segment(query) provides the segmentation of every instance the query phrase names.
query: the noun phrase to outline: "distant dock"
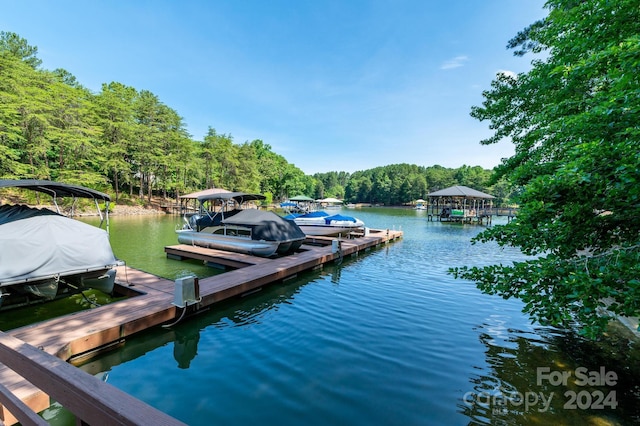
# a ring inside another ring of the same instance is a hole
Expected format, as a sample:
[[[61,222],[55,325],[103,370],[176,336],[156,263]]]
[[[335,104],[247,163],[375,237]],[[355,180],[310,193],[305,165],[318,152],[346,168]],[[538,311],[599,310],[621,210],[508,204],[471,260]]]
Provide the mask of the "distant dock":
[[[443,222],[471,223],[491,225],[493,216],[506,216],[508,222],[516,218],[518,210],[517,208],[497,208],[497,207],[478,209],[448,209],[437,210],[431,207],[431,211],[427,213],[427,219],[430,221],[437,220]]]
[[[369,230],[366,234],[347,239],[327,237],[308,237],[300,250],[293,254],[274,258],[264,258],[186,245],[166,246],[165,251],[168,257],[176,259],[196,259],[228,269],[225,273],[198,280],[197,302],[181,307],[175,304],[176,283],[129,267],[120,267],[118,271],[118,292],[132,296],[124,300],[16,329],[0,335],[0,424],[48,424],[33,414],[50,407],[50,399],[56,400],[75,414],[79,422],[91,424],[141,424],[141,418],[158,424],[175,425],[182,423],[66,363],[84,359],[123,343],[126,338],[144,330],[164,324],[173,323],[223,300],[257,291],[264,286],[292,278],[302,272],[321,268],[326,263],[338,261],[402,238],[402,231],[390,230]]]

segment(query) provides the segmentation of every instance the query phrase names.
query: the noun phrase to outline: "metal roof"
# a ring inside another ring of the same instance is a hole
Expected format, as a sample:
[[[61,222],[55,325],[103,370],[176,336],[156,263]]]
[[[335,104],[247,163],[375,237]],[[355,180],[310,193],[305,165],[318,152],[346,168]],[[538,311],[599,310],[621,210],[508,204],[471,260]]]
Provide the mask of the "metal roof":
[[[335,203],[333,204],[343,203],[343,201],[336,198],[329,197],[331,198],[327,198],[315,200],[316,202],[323,203]]]
[[[183,195],[178,198],[183,199],[197,199],[215,194],[226,193],[230,193],[232,192],[225,189],[219,188],[211,188],[209,189],[208,189]]]
[[[218,201],[228,201],[233,200],[241,204],[247,201],[260,200],[266,199],[265,195],[240,192],[233,192],[218,188],[213,188],[211,189],[197,192],[181,196],[180,199],[197,199],[200,203],[211,200]]]
[[[469,198],[492,199],[496,197],[482,192],[465,186],[457,185],[459,186],[454,186],[437,191],[427,194],[430,197],[452,197]]]
[[[310,201],[315,201],[314,199],[304,195],[300,195],[293,197],[289,198],[289,201],[295,201],[299,202]]]

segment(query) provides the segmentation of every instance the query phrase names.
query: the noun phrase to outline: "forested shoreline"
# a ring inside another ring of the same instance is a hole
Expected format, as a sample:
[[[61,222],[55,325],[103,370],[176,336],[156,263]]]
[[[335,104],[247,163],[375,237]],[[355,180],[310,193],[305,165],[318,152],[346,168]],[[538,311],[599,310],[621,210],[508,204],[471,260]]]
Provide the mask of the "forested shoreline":
[[[99,93],[93,93],[82,85],[71,73],[63,69],[45,70],[37,56],[37,48],[15,33],[0,32],[0,176],[5,179],[20,178],[48,179],[87,186],[112,194],[117,202],[125,203],[134,199],[150,201],[153,195],[171,199],[192,191],[213,187],[260,193],[275,201],[302,194],[316,198],[337,197],[346,201],[397,205],[410,203],[433,191],[458,184],[493,193],[501,204],[509,201],[510,190],[505,182],[494,184],[490,181],[492,170],[464,165],[455,169],[435,165],[426,167],[412,164],[394,164],[352,173],[334,171],[308,175],[272,150],[271,146],[259,139],[235,144],[232,135],[219,133],[211,126],[202,141],[192,140],[178,111],[165,104],[151,91],[137,89],[118,82],[103,83]]]

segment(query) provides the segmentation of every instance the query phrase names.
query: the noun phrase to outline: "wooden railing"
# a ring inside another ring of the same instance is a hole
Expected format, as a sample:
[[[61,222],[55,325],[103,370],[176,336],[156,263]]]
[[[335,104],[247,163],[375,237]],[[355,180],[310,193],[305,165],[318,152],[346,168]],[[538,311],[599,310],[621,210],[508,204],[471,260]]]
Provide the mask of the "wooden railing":
[[[494,207],[490,209],[489,209],[493,215],[500,216],[505,216],[514,217],[517,215],[518,209],[517,207]]]
[[[473,211],[473,215],[484,216],[490,215],[491,216],[504,216],[513,217],[517,216],[518,211],[518,207],[497,207],[475,208],[471,208],[467,207],[466,210],[469,211]],[[449,206],[435,205],[429,205],[425,210],[432,214],[437,215],[442,213],[443,209],[447,208],[451,209],[453,208]]]
[[[0,362],[40,389],[75,415],[77,419],[77,424],[104,425],[108,424],[129,425],[184,425],[181,422],[112,386],[56,357],[0,331]],[[32,410],[5,386],[0,383],[0,403],[23,425],[48,425],[46,421]]]

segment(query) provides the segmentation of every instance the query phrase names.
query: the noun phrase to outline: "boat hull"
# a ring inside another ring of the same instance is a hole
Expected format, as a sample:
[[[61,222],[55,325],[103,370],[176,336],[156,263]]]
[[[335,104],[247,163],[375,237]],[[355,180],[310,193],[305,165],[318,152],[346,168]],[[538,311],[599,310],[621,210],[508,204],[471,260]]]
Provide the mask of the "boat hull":
[[[263,257],[269,257],[279,253],[283,253],[287,251],[291,248],[293,242],[289,241],[283,242],[275,241],[253,240],[246,238],[207,233],[188,230],[180,230],[178,233],[178,243],[185,244],[208,248],[247,254]]]
[[[345,226],[333,225],[323,225],[319,224],[315,225],[299,225],[300,229],[307,235],[314,236],[346,236],[350,233],[359,229],[362,227]]]
[[[177,231],[179,243],[266,257],[293,252],[299,248],[304,240],[305,235],[293,221],[289,221],[271,212],[254,209],[229,211],[212,217],[208,215],[194,221],[188,221],[183,229]]]
[[[351,232],[364,229],[364,223],[360,220],[351,216],[333,215],[329,215],[321,211],[299,216],[293,215],[289,218],[294,221],[306,235],[317,236],[330,236],[347,235]]]
[[[115,283],[116,267],[122,264],[113,254],[107,231],[60,214],[59,210],[39,209],[20,204],[0,205],[0,287],[0,307],[4,309],[11,306],[51,300],[83,289],[94,288],[112,294]],[[0,188],[11,187],[30,189],[52,195],[55,201],[57,197],[78,197],[109,201],[108,195],[87,188],[48,181],[30,180],[0,180]]]

